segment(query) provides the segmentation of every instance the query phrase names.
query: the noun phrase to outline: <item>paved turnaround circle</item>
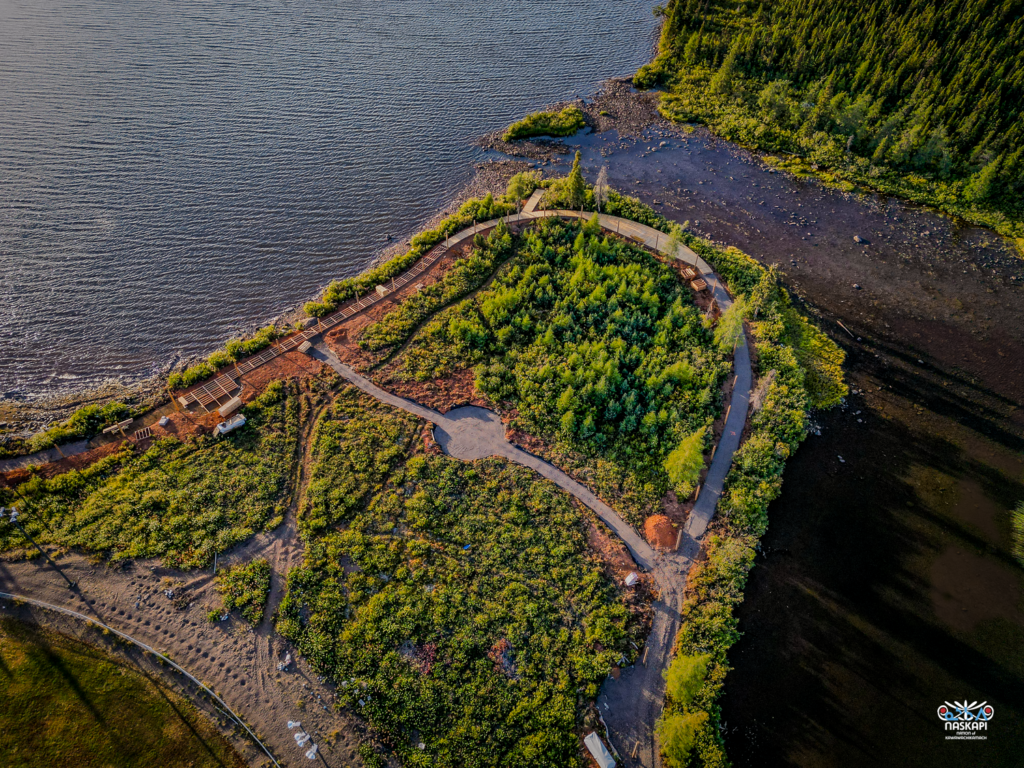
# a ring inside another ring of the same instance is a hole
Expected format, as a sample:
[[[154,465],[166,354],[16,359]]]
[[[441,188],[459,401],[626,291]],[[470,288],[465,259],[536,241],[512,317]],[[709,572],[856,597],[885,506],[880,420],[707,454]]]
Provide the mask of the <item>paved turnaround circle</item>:
[[[458,408],[443,414],[383,390],[344,364],[321,342],[311,352],[361,390],[390,405],[408,411],[434,424],[436,440],[445,452],[463,461],[498,456],[531,468],[588,506],[621,538],[640,568],[653,574],[659,591],[646,650],[646,664],[640,663],[622,671],[618,679],[608,678],[602,687],[597,703],[613,745],[625,767],[657,768],[661,763],[654,727],[663,707],[665,690],[663,671],[667,668],[678,627],[687,574],[700,548],[700,541],[715,510],[746,422],[753,376],[745,333],[734,350],[735,383],[724,429],[705,480],[675,551],[658,553],[608,505],[586,488],[553,465],[507,442],[499,416],[479,406]],[[599,223],[604,230],[635,240],[665,255],[693,265],[707,278],[719,307],[726,310],[733,302],[709,265],[690,249],[680,245],[670,254],[667,234],[627,219],[599,214]],[[457,233],[449,239],[450,246],[497,226],[500,220],[513,225],[547,217],[581,218],[587,215],[567,210],[535,211],[533,197],[523,213],[481,223]]]

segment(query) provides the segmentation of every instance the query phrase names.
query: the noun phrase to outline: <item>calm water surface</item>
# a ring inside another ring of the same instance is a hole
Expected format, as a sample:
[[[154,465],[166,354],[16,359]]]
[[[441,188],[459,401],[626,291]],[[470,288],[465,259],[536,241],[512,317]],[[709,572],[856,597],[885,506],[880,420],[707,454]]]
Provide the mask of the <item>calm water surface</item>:
[[[0,0],[0,396],[37,395],[117,377],[144,376],[175,357],[207,353],[227,338],[307,299],[330,279],[359,272],[381,246],[385,233],[405,235],[436,211],[472,173],[473,139],[551,101],[592,93],[603,78],[633,72],[650,54],[656,23],[647,0],[446,1],[392,0],[308,3],[82,2]]]

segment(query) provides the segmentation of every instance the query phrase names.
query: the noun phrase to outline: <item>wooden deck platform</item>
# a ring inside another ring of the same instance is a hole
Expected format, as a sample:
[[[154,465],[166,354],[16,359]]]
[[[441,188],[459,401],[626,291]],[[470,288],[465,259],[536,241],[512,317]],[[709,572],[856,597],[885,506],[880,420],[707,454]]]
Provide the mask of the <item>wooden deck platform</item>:
[[[249,357],[235,363],[230,371],[192,389],[178,397],[179,404],[187,408],[195,404],[208,411],[219,406],[222,398],[233,396],[240,387],[241,376],[296,348],[320,334],[387,298],[390,294],[403,288],[426,271],[449,251],[449,245],[439,244],[416,262],[411,268],[395,279],[384,284],[388,291],[382,295],[374,292],[349,302],[308,328],[292,335]]]

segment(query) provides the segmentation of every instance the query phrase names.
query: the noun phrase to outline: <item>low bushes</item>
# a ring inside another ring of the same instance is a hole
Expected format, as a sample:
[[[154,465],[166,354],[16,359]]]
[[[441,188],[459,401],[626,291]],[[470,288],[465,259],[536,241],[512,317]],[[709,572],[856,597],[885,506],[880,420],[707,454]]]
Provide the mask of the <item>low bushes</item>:
[[[367,293],[413,266],[421,257],[446,238],[470,226],[475,222],[482,222],[517,212],[519,200],[511,195],[504,195],[496,199],[489,194],[481,199],[475,198],[467,201],[453,214],[442,221],[436,228],[424,231],[412,237],[410,250],[375,268],[354,277],[332,282],[327,288],[319,300],[309,302],[303,307],[307,314],[316,317],[322,317],[334,311],[344,302]]]
[[[131,444],[82,470],[74,470],[50,479],[35,477],[14,489],[0,489],[0,505],[16,504],[25,512],[23,523],[37,541],[99,553],[114,561],[159,556],[171,567],[184,568],[204,566],[218,553],[260,531],[272,529],[280,522],[291,487],[302,415],[298,385],[275,382],[243,410],[249,423],[227,437],[198,436],[184,440],[172,438],[158,439],[144,454],[136,455]],[[18,531],[10,526],[0,529],[0,550],[27,546]]]
[[[479,234],[471,255],[460,260],[447,271],[439,282],[426,287],[406,298],[396,307],[375,323],[367,327],[359,339],[360,348],[383,355],[397,347],[407,339],[419,325],[445,306],[479,288],[494,273],[495,269],[512,255],[513,239],[507,227],[501,222],[486,240]]]
[[[559,112],[549,112],[541,111],[533,113],[509,126],[503,135],[502,140],[508,142],[536,136],[548,136],[555,137],[570,136],[586,125],[582,111],[577,106],[569,106]]]
[[[173,390],[187,388],[211,376],[219,370],[231,364],[268,347],[277,339],[294,330],[286,326],[279,327],[272,324],[262,328],[254,335],[246,339],[234,339],[227,342],[224,349],[212,353],[207,359],[180,372],[171,373],[168,379],[168,387]]]
[[[55,446],[91,437],[101,432],[103,428],[137,415],[137,410],[123,403],[112,402],[105,405],[86,405],[78,410],[66,421],[28,439],[25,444],[25,453],[32,453]]]
[[[229,611],[237,609],[248,623],[255,627],[261,622],[270,590],[271,568],[265,557],[245,563],[241,563],[233,567],[218,578],[219,583],[218,588],[223,597],[225,611]]]
[[[440,455],[414,455],[423,422],[346,388],[317,424],[309,489],[298,520],[306,551],[303,565],[288,574],[288,593],[279,610],[277,629],[295,643],[312,668],[336,681],[338,703],[367,720],[402,765],[466,767],[537,765],[582,768],[577,728],[581,706],[596,695],[601,681],[621,657],[634,658],[640,627],[588,548],[583,512],[562,492],[527,468],[494,459],[465,463]],[[382,766],[385,758],[367,748],[360,752]]]
[[[683,657],[701,656],[707,659],[707,674],[697,692],[685,701],[669,696],[661,729],[669,765],[728,766],[718,726],[720,713],[716,702],[728,669],[727,651],[739,638],[734,610],[741,601],[758,540],[768,527],[767,506],[780,494],[785,461],[805,437],[808,410],[836,405],[848,393],[840,370],[845,355],[835,343],[796,312],[772,272],[736,249],[720,250],[687,234],[684,239],[729,283],[731,290],[746,302],[760,377],[765,384],[762,400],[750,419],[750,435],[735,456],[712,528],[705,541],[706,560],[695,565],[689,576],[676,651]]]

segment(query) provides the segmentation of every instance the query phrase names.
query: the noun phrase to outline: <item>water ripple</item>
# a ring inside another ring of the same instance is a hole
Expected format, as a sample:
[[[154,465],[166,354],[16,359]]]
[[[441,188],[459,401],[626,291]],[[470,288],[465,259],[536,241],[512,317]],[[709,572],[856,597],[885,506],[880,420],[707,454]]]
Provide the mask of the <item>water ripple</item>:
[[[225,339],[308,298],[330,279],[356,273],[373,257],[385,233],[406,234],[431,215],[471,173],[472,139],[544,104],[592,91],[603,78],[633,72],[650,54],[655,24],[647,2],[554,0],[543,3],[400,0],[270,4],[4,0],[0,4],[0,391],[37,393],[119,377],[142,375],[175,354],[205,354]]]

